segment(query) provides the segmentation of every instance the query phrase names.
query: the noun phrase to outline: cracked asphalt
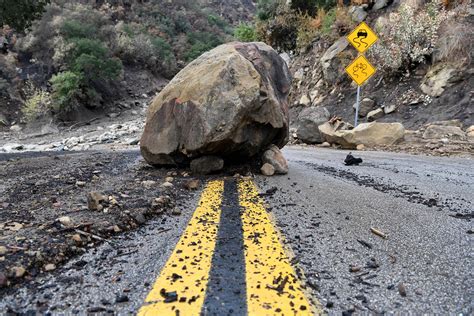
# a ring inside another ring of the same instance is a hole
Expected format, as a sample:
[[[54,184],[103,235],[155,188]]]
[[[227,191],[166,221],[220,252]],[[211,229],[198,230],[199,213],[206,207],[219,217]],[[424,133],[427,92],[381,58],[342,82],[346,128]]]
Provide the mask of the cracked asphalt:
[[[348,152],[313,148],[287,147],[283,152],[289,162],[290,171],[289,175],[266,178],[258,175],[255,180],[267,203],[267,209],[281,233],[284,243],[293,256],[291,261],[313,298],[320,302],[324,312],[337,315],[344,314],[388,313],[473,314],[473,285],[472,234],[474,171],[472,159],[430,157],[378,152],[353,152],[354,156],[363,158],[364,162],[358,166],[344,166],[343,161]],[[0,311],[25,313],[29,311],[78,314],[95,313],[133,314],[137,313],[196,209],[201,192],[196,192],[181,208],[181,215],[154,219],[137,230],[116,237],[111,241],[89,250],[53,273],[42,276],[18,289],[4,294],[0,301]],[[225,246],[237,259],[223,258],[215,271],[211,270],[210,294],[215,289],[219,290],[220,300],[226,302],[235,315],[245,314],[244,299],[227,299],[220,289],[228,277],[235,281],[229,288],[244,286],[235,280],[244,274],[236,265],[245,261],[238,249],[242,247],[240,239],[222,235],[224,230],[232,234],[241,228],[238,219],[229,212],[239,212],[236,196],[226,198],[221,221],[229,219],[217,236],[217,255],[225,257]],[[383,238],[370,231],[374,227],[389,237]],[[233,273],[226,273],[226,265],[233,267]],[[205,304],[211,304],[214,300],[208,297]],[[220,285],[212,283],[212,279],[219,280]]]

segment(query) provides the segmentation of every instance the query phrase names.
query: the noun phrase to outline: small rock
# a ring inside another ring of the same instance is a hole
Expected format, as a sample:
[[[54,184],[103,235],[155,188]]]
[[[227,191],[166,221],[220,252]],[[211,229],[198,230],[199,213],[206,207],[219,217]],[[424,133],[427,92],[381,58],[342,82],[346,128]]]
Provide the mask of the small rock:
[[[76,186],[80,187],[84,187],[86,184],[86,182],[82,181],[77,181],[76,184]]]
[[[265,163],[261,168],[261,173],[266,176],[273,176],[275,173],[275,169],[271,164],[267,163]]]
[[[402,297],[406,297],[407,295],[406,288],[404,284],[403,283],[399,283],[398,288],[399,293]]]
[[[391,104],[389,105],[385,105],[383,109],[385,114],[389,114],[395,112],[397,107],[396,106],[395,104]]]
[[[126,295],[118,295],[116,298],[115,302],[117,303],[121,303],[128,302],[129,300],[128,296]]]
[[[299,104],[305,106],[309,106],[311,103],[311,101],[309,97],[305,94],[300,98]]]
[[[0,256],[1,256],[5,255],[8,251],[8,249],[4,246],[0,246]]]
[[[116,233],[118,233],[122,231],[118,225],[114,225],[113,227],[113,231]]]
[[[121,113],[110,113],[109,112],[108,117],[113,118],[117,118],[120,114]]]
[[[156,181],[150,180],[145,180],[147,181],[143,181],[142,184],[145,188],[149,189],[156,185]]]
[[[359,266],[351,266],[349,270],[350,272],[354,273],[359,272],[362,268]]]
[[[73,241],[79,244],[82,243],[82,240],[80,235],[78,234],[74,234],[71,238]]]
[[[331,144],[328,142],[324,142],[319,146],[321,147],[328,148],[326,147],[331,147]]]
[[[196,179],[193,179],[189,180],[184,183],[184,187],[188,190],[194,190],[198,189],[200,185],[200,181]]]
[[[12,270],[16,278],[20,278],[24,276],[26,272],[25,268],[21,266],[16,266],[18,267],[13,267]]]
[[[288,165],[286,160],[278,147],[274,145],[271,145],[264,153],[262,159],[263,163],[267,163],[271,164],[274,168],[276,174],[287,174],[288,172]]]
[[[171,214],[174,216],[178,216],[182,214],[182,213],[179,209],[175,208],[175,210],[174,208]]]
[[[107,196],[106,196],[99,192],[90,192],[88,195],[87,199],[88,201],[88,206],[89,210],[99,211],[103,209],[103,205],[102,207],[101,203],[107,200]]]
[[[18,132],[22,131],[22,127],[18,125],[14,125],[10,127],[10,131],[14,132]]]
[[[170,182],[170,183],[174,181],[174,178],[172,177],[166,177],[165,180],[165,182]]]
[[[62,224],[62,225],[67,226],[67,227],[72,226],[72,221],[70,217],[68,216],[64,216],[59,218],[56,220]]]
[[[139,213],[134,216],[135,221],[139,224],[142,225],[145,223],[146,223],[146,219],[144,215],[145,214]]]
[[[367,115],[367,121],[371,122],[383,117],[384,115],[384,110],[380,108],[369,112]]]
[[[357,145],[356,149],[359,150],[364,150],[365,149],[365,145],[364,144],[361,144]]]
[[[175,186],[171,183],[169,182],[168,182],[164,182],[161,186],[161,187],[166,188],[171,188]]]
[[[52,271],[56,269],[56,265],[51,263],[50,264],[46,264],[43,269],[47,272]]]

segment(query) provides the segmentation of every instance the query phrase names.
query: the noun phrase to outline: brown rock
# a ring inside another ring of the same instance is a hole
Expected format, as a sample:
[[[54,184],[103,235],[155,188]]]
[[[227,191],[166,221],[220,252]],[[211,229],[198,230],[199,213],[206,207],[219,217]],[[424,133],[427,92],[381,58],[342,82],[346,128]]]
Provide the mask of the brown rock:
[[[467,139],[466,134],[460,127],[454,126],[433,125],[429,125],[425,131],[423,135],[423,139],[440,139],[445,138],[453,140],[457,140],[462,141]]]
[[[261,173],[266,176],[273,176],[275,173],[275,168],[271,165],[272,164],[266,163],[261,167]]]
[[[107,200],[109,198],[108,197],[99,192],[90,192],[88,195],[87,199],[88,201],[88,206],[89,210],[98,211],[102,210],[103,208],[104,207],[100,204],[103,202]]]
[[[187,180],[184,184],[184,187],[188,190],[194,190],[198,189],[200,185],[200,181],[196,179],[189,179],[191,180]]]
[[[6,276],[3,272],[0,272],[0,288],[3,288],[8,286],[8,280]]]
[[[288,172],[288,166],[287,162],[282,153],[278,147],[274,145],[271,145],[264,153],[262,159],[263,163],[268,163],[274,167],[276,175],[277,174],[287,174]]]
[[[12,272],[13,272],[15,277],[17,278],[21,278],[25,275],[26,271],[26,269],[25,268],[21,266],[17,266],[12,268]]]
[[[43,269],[44,269],[44,271],[48,272],[52,271],[56,269],[56,265],[51,263],[47,264],[46,264]]]
[[[145,129],[140,142],[142,155],[149,164],[156,165],[165,165],[176,164],[180,159],[203,155],[217,155],[223,157],[236,157],[249,158],[255,156],[271,143],[283,147],[287,142],[289,121],[287,97],[291,86],[291,79],[286,63],[271,47],[261,43],[242,43],[234,42],[222,45],[204,54],[184,68],[161,92],[154,100],[148,111]]]
[[[222,158],[215,156],[204,156],[193,160],[192,161],[190,165],[191,171],[195,174],[205,175],[222,170],[224,166],[224,161]]]

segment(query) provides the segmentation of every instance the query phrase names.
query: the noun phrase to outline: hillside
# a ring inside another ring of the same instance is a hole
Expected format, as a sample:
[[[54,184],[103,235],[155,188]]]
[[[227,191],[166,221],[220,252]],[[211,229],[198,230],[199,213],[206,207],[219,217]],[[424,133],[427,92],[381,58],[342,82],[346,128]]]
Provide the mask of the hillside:
[[[30,30],[23,35],[6,26],[0,30],[0,35],[8,41],[8,51],[0,56],[0,80],[2,109],[0,113],[4,121],[34,121],[49,113],[66,121],[80,119],[89,112],[113,106],[118,101],[147,94],[153,95],[159,87],[172,77],[189,62],[206,51],[222,43],[233,40],[234,27],[251,19],[256,8],[250,0],[230,1],[203,0],[197,1],[170,1],[166,0],[152,1],[91,1],[87,0],[71,1],[57,0],[48,5],[41,19],[34,22]]]

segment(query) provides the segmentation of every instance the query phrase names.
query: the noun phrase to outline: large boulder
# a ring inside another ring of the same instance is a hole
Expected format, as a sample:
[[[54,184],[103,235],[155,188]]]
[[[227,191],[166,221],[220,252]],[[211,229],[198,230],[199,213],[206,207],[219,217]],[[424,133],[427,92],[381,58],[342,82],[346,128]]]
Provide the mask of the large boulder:
[[[321,133],[327,142],[340,145],[344,148],[353,149],[357,147],[357,145],[362,144],[366,146],[389,145],[395,144],[404,138],[405,129],[401,123],[382,123],[373,122],[369,123],[364,123],[351,130],[334,130],[330,123],[323,124],[319,128]]]
[[[454,67],[446,64],[441,63],[433,67],[426,75],[423,79],[420,87],[423,92],[433,97],[439,97],[445,90],[447,88],[451,86],[461,78],[458,74],[460,71]]]
[[[320,62],[322,67],[323,75],[327,83],[332,84],[336,83],[339,78],[343,76],[344,72],[344,65],[339,57],[341,52],[347,49],[349,45],[349,43],[345,37],[341,37],[331,46],[327,50],[321,58]]]
[[[287,98],[291,83],[291,78],[285,61],[269,46],[263,43],[244,43],[235,42],[222,45],[204,54],[184,68],[161,92],[155,99],[148,110],[145,129],[140,142],[142,155],[149,164],[156,165],[174,164],[182,159],[192,158],[207,155],[248,158],[260,153],[272,143],[282,148],[287,142],[289,134],[289,119]]]
[[[456,126],[434,125],[429,125],[426,129],[423,135],[423,139],[440,139],[447,138],[447,139],[463,141],[467,138],[466,134],[460,127]]]
[[[310,107],[302,110],[299,115],[297,121],[298,126],[297,131],[297,137],[302,141],[309,144],[320,143],[324,142],[324,141],[319,131],[318,127],[330,119],[330,114],[328,110],[324,107]]]

